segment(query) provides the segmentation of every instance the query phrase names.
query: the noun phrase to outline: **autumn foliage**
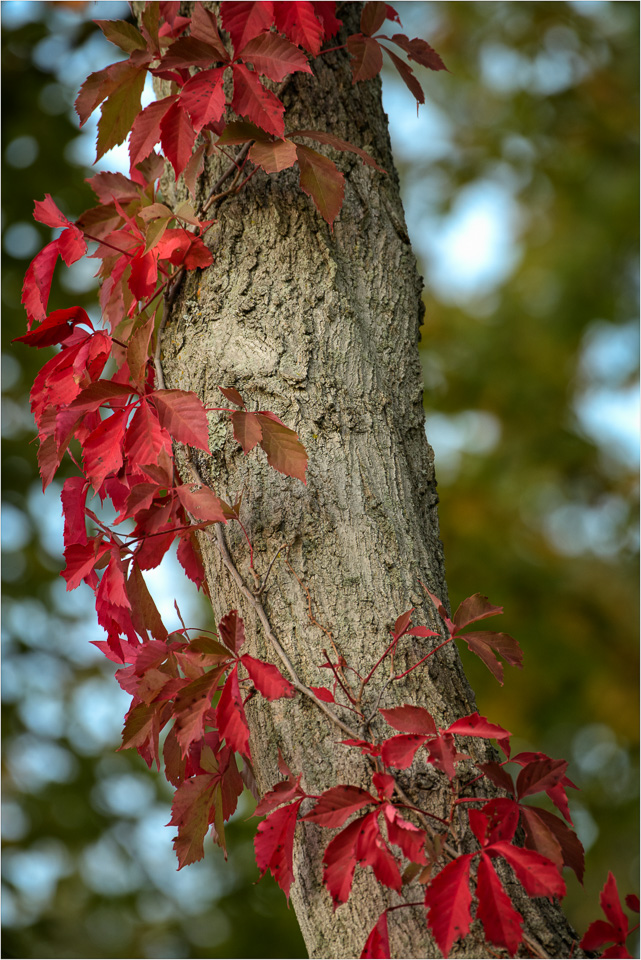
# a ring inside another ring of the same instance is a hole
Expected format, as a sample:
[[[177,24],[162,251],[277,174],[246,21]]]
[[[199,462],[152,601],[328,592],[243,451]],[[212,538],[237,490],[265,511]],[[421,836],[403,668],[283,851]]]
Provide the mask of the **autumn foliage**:
[[[71,222],[49,195],[35,204],[34,217],[57,233],[28,267],[22,294],[29,330],[17,340],[37,349],[57,347],[34,381],[30,400],[38,431],[40,473],[46,489],[67,454],[79,470],[62,487],[67,590],[86,582],[94,592],[97,617],[106,635],[97,645],[117,666],[116,679],[132,699],[124,724],[122,748],[135,748],[149,766],[156,764],[175,788],[172,817],[179,868],[202,858],[207,832],[225,850],[225,823],[233,814],[245,784],[253,784],[250,733],[245,712],[247,699],[308,696],[342,734],[341,747],[364,755],[372,776],[370,785],[336,784],[317,797],[306,792],[303,777],[279,758],[280,781],[258,802],[255,853],[260,873],[271,872],[287,896],[294,881],[293,842],[300,821],[329,830],[322,878],[336,909],[349,899],[356,869],[371,869],[378,883],[402,895],[407,884],[417,880],[428,925],[443,955],[479,920],[488,942],[514,955],[523,942],[537,955],[496,865],[507,863],[529,897],[563,898],[563,867],[583,878],[583,849],[573,829],[567,797],[567,763],[538,753],[510,753],[511,733],[474,712],[442,728],[421,706],[385,707],[384,693],[457,639],[503,683],[503,662],[520,668],[523,653],[507,633],[467,628],[503,611],[478,594],[464,601],[451,619],[438,598],[429,594],[442,632],[412,622],[413,609],[397,617],[388,642],[368,666],[329,661],[319,665],[332,678],[326,685],[303,687],[277,649],[278,666],[245,653],[244,623],[236,609],[221,618],[217,633],[167,630],[145,582],[145,572],[157,566],[173,544],[187,577],[207,592],[198,536],[212,536],[215,525],[240,522],[240,498],[228,504],[202,481],[195,467],[186,481],[176,474],[175,446],[209,452],[209,412],[196,394],[164,386],[158,341],[186,271],[205,270],[214,260],[207,239],[212,211],[260,170],[271,175],[298,164],[300,186],[331,229],[343,202],[344,178],[330,154],[349,151],[384,175],[370,154],[324,130],[288,129],[281,93],[293,73],[313,74],[312,60],[334,49],[348,50],[354,83],[376,77],[387,55],[419,105],[425,97],[410,62],[441,71],[445,64],[425,40],[378,33],[386,20],[401,23],[393,7],[376,1],[364,4],[359,33],[334,41],[343,26],[331,2],[221,3],[219,20],[199,3],[190,18],[180,15],[178,2],[146,3],[139,28],[126,21],[96,21],[106,37],[128,56],[86,79],[75,103],[81,125],[100,107],[96,157],[129,138],[130,176],[102,171],[89,180],[98,203]],[[223,413],[245,455],[261,448],[270,467],[305,484],[307,453],[294,431],[268,410],[251,410],[236,389],[222,385]],[[48,312],[49,292],[58,258],[69,266],[86,255],[96,259],[100,288],[100,324],[78,306]],[[412,805],[399,786],[397,773],[417,763],[431,766],[451,789],[451,804],[438,818]],[[607,921],[593,922],[581,943],[587,950],[610,944],[602,956],[624,956],[628,927],[611,874],[601,897]],[[363,957],[389,957],[389,924],[409,900],[383,911],[363,948]],[[196,185],[209,156],[230,157],[229,168],[206,200],[196,204]],[[377,713],[388,728],[384,737],[364,739],[359,733],[375,718],[363,715],[363,691],[370,683],[380,692]],[[158,190],[167,162],[193,198],[174,209]],[[425,648],[411,668],[397,672],[394,656],[408,637]],[[141,109],[141,94],[148,74],[167,82],[168,95]],[[495,741],[503,757],[478,762],[473,742]],[[475,839],[477,851],[461,853],[453,839],[465,824]],[[95,496],[112,505],[116,518],[109,526],[90,506]],[[536,794],[545,794],[559,814],[529,802]]]

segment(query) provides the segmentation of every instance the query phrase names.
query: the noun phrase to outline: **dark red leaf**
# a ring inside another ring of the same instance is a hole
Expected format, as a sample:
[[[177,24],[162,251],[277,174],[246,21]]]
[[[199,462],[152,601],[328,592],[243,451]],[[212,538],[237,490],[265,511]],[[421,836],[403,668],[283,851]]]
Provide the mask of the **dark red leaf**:
[[[419,63],[427,68],[435,71],[447,69],[437,52],[425,41],[419,38],[409,40],[407,36],[396,34],[390,39],[408,54],[409,59]]]
[[[180,101],[189,114],[195,131],[199,133],[204,126],[214,121],[218,121],[222,118],[225,107],[225,94],[222,81],[224,68],[213,68],[215,69],[201,71],[187,81],[180,92]]]
[[[511,733],[500,726],[490,722],[476,712],[452,723],[447,729],[448,733],[466,736],[474,736],[489,739],[503,739],[511,737]]]
[[[245,640],[244,624],[242,619],[236,610],[232,610],[222,618],[218,625],[221,640],[225,645],[234,655],[238,655],[241,648]]]
[[[511,865],[517,877],[530,897],[539,897],[544,896],[552,901],[554,897],[563,898],[566,892],[566,887],[557,867],[552,861],[537,852],[517,847],[506,841],[500,841],[485,849],[490,856],[500,855]]]
[[[183,507],[197,519],[202,521],[226,523],[230,512],[210,488],[204,486],[192,491],[189,486],[182,484],[175,489]]]
[[[218,388],[231,403],[244,409],[245,408],[245,404],[240,393],[234,387],[223,387],[219,386]]]
[[[466,626],[473,622],[495,616],[503,613],[503,607],[492,605],[487,598],[478,593],[462,601],[454,614],[453,621],[457,628],[457,633]]]
[[[361,32],[367,36],[371,36],[379,30],[386,18],[386,4],[383,2],[377,2],[377,0],[369,0],[364,6],[361,15],[360,26]]]
[[[169,109],[177,100],[177,96],[171,96],[157,101],[153,101],[138,114],[132,125],[129,146],[130,165],[132,169],[149,155],[160,139],[161,134],[160,123]]]
[[[394,767],[400,769],[404,769],[410,766],[418,749],[427,741],[428,737],[415,734],[404,734],[395,736],[383,741],[381,749],[381,757],[386,766]]]
[[[302,191],[312,198],[318,210],[331,227],[342,206],[344,194],[344,179],[343,175],[329,158],[299,143],[296,148],[300,171],[300,183]]]
[[[237,666],[235,666],[230,673],[226,681],[215,711],[219,735],[225,738],[227,745],[232,749],[246,756],[250,756],[249,739],[249,730],[238,683]]]
[[[549,758],[543,760],[536,760],[523,767],[517,778],[517,794],[519,799],[548,789],[556,785],[564,778],[568,763],[564,760],[553,760]]]
[[[382,67],[383,60],[381,47],[377,41],[360,33],[349,37],[347,41],[347,48],[353,59],[350,64],[352,71],[353,83],[371,79],[378,75]]]
[[[169,824],[178,827],[178,834],[174,841],[174,848],[178,857],[179,869],[204,857],[204,840],[210,821],[210,813],[214,798],[214,791],[219,781],[219,777],[208,774],[191,777],[181,784],[176,791],[172,807],[172,816]]]
[[[366,151],[358,147],[331,134],[321,131],[301,129],[293,131],[288,135],[290,138],[296,136],[305,137],[330,146],[342,152],[351,152],[356,154],[368,165],[373,167],[382,173],[386,172]]]
[[[417,101],[417,112],[418,110],[418,105],[425,102],[424,93],[420,83],[409,65],[402,60],[384,44],[380,44],[382,50],[386,52],[390,58],[401,78]]]
[[[366,814],[351,823],[337,834],[328,845],[323,856],[324,869],[323,881],[332,898],[334,909],[349,899],[356,864],[355,845],[365,822],[370,815]]]
[[[314,57],[318,56],[321,48],[324,30],[315,13],[313,4],[304,0],[301,2],[277,2],[274,7],[275,24],[279,32],[283,33],[294,43],[309,51]]]
[[[250,412],[245,410],[236,411],[231,414],[231,419],[235,438],[242,447],[245,454],[249,453],[262,439],[263,435],[260,421],[256,414]]]
[[[174,169],[176,179],[181,174],[191,157],[191,153],[196,137],[196,132],[188,114],[180,102],[174,102],[160,121],[161,142],[164,153],[171,163]]]
[[[270,0],[263,0],[263,2],[222,2],[221,7],[221,14],[223,27],[230,35],[236,53],[244,48],[249,40],[270,29],[274,19],[273,4]]]

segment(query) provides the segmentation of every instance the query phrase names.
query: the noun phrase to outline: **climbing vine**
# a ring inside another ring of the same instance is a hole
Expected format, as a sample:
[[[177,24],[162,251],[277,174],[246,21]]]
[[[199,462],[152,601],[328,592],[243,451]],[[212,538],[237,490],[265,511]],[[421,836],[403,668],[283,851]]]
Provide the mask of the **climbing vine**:
[[[526,930],[495,863],[507,862],[530,897],[563,898],[565,866],[582,879],[585,857],[569,816],[567,762],[532,752],[511,753],[511,733],[474,712],[440,729],[427,709],[414,705],[386,707],[386,692],[458,640],[503,683],[503,663],[520,668],[523,654],[512,636],[473,626],[503,611],[478,594],[463,601],[451,619],[439,598],[426,590],[443,630],[412,623],[413,608],[397,617],[387,645],[366,666],[326,655],[327,685],[308,687],[300,680],[262,606],[272,565],[260,576],[254,568],[252,545],[240,518],[242,494],[231,504],[203,481],[190,450],[210,453],[208,413],[223,413],[245,455],[262,448],[269,465],[295,482],[306,483],[307,453],[295,432],[269,410],[251,410],[236,388],[220,385],[223,406],[207,409],[195,393],[165,387],[160,354],[162,334],[185,276],[214,263],[208,236],[217,210],[261,169],[268,175],[298,165],[301,188],[331,230],[343,204],[344,178],[330,154],[349,151],[384,177],[385,172],[366,151],[324,130],[288,129],[282,90],[296,71],[313,75],[313,59],[346,48],[355,83],[375,78],[386,55],[420,105],[425,98],[411,63],[437,71],[447,68],[426,40],[378,33],[386,20],[401,25],[395,9],[378,1],[363,5],[359,31],[338,42],[342,25],[333,2],[220,3],[220,18],[198,3],[186,18],[177,2],[146,3],[138,27],[126,21],[95,21],[127,58],[88,76],[75,103],[81,125],[100,107],[96,158],[128,138],[130,174],[100,172],[89,180],[98,203],[71,222],[49,195],[35,203],[35,219],[58,232],[27,269],[22,295],[29,331],[17,340],[34,348],[58,347],[35,379],[30,398],[39,436],[38,461],[45,489],[67,456],[79,470],[62,487],[67,590],[89,584],[105,639],[96,644],[117,667],[116,679],[132,699],[124,724],[122,748],[135,748],[148,765],[156,764],[175,788],[172,816],[179,869],[203,857],[207,833],[225,850],[225,828],[245,784],[253,784],[250,734],[244,708],[249,698],[308,698],[348,749],[367,758],[371,787],[341,783],[316,796],[307,792],[302,777],[279,755],[280,780],[258,801],[255,849],[258,870],[271,872],[287,896],[294,881],[293,844],[298,822],[309,822],[332,831],[325,848],[323,880],[336,909],[349,899],[356,868],[371,869],[378,882],[402,895],[405,885],[415,880],[424,888],[421,901],[406,900],[382,912],[363,947],[362,957],[389,957],[388,925],[397,911],[420,905],[440,951],[447,956],[476,918],[488,942],[514,956],[523,943],[532,956],[547,956]],[[167,630],[146,584],[145,572],[157,566],[174,543],[186,576],[207,593],[200,547],[202,536],[212,541],[240,591],[260,619],[275,662],[261,661],[244,651],[244,622],[236,609],[225,614],[215,631]],[[58,258],[70,265],[87,255],[97,260],[101,322],[97,326],[78,305],[48,312],[49,291]],[[593,922],[580,944],[586,951],[608,945],[603,957],[625,957],[629,924],[611,874],[600,897],[607,920]],[[398,777],[419,755],[449,786],[449,799],[440,817],[417,806],[406,796]],[[227,550],[222,527],[239,523],[249,546],[253,583],[247,586]],[[168,169],[183,179],[191,199],[173,207],[159,186]],[[226,166],[207,196],[199,188],[207,157],[222,157]],[[425,644],[423,655],[405,670],[394,659],[408,637]],[[169,94],[142,109],[141,94],[148,74],[164,83]],[[479,762],[467,751],[473,738],[497,742],[495,759]],[[112,504],[116,519],[109,525],[90,506],[93,497]],[[477,841],[477,852],[461,852],[459,840],[466,823]],[[560,815],[527,802],[540,792],[548,796]],[[384,738],[373,735],[372,724],[380,715],[390,729]],[[174,455],[180,446],[188,473],[179,478]],[[374,710],[364,708],[366,687],[373,694]],[[638,912],[638,898],[627,897],[627,907]]]

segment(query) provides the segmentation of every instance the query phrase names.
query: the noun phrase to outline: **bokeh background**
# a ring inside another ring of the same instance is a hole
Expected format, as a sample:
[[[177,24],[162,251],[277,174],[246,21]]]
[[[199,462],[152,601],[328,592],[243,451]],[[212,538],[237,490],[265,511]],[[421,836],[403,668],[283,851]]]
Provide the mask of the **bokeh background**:
[[[598,891],[612,868],[623,894],[638,889],[637,536],[638,184],[638,3],[588,2],[397,3],[406,33],[430,40],[451,72],[422,75],[428,103],[418,112],[396,75],[384,74],[384,91],[411,236],[427,284],[422,345],[428,437],[435,448],[441,500],[441,525],[452,604],[479,590],[507,609],[501,628],[517,636],[526,653],[523,672],[508,670],[504,688],[463,652],[482,712],[520,735],[518,749],[538,749],[570,760],[573,817],[588,854],[584,889],[569,874],[567,910],[581,933],[598,914]],[[89,591],[67,594],[60,576],[62,535],[58,482],[41,495],[27,394],[43,355],[9,341],[25,331],[19,293],[24,270],[51,233],[31,219],[33,201],[48,192],[74,218],[94,201],[83,179],[90,174],[95,126],[80,134],[71,105],[86,74],[120,57],[90,21],[129,16],[125,3],[2,2],[3,434],[2,576],[3,580],[3,957],[107,958],[304,957],[294,915],[269,877],[256,886],[250,800],[231,825],[229,863],[209,844],[205,861],[177,873],[171,842],[169,787],[132,752],[116,753],[127,699],[113,679],[113,669],[89,642],[100,638]],[[91,263],[57,271],[51,309],[78,303],[95,312]],[[178,585],[180,606],[188,624],[205,623],[208,612]],[[175,581],[170,568],[155,580],[169,621]],[[123,168],[123,151],[115,151],[100,168]]]

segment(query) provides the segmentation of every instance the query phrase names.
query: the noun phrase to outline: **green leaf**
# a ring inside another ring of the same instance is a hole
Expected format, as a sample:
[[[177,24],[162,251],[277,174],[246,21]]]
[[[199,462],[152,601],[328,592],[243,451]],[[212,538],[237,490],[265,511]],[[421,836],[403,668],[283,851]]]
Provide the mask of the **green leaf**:
[[[121,48],[125,52],[130,53],[137,49],[146,50],[146,41],[134,25],[122,20],[95,20],[96,25],[100,28],[107,39],[114,44]]]
[[[101,118],[98,124],[98,134],[96,146],[97,155],[96,159],[100,159],[106,151],[123,142],[126,138],[136,117],[141,112],[141,96],[145,81],[146,69],[132,63],[125,73],[118,88],[107,98],[102,108]]]

